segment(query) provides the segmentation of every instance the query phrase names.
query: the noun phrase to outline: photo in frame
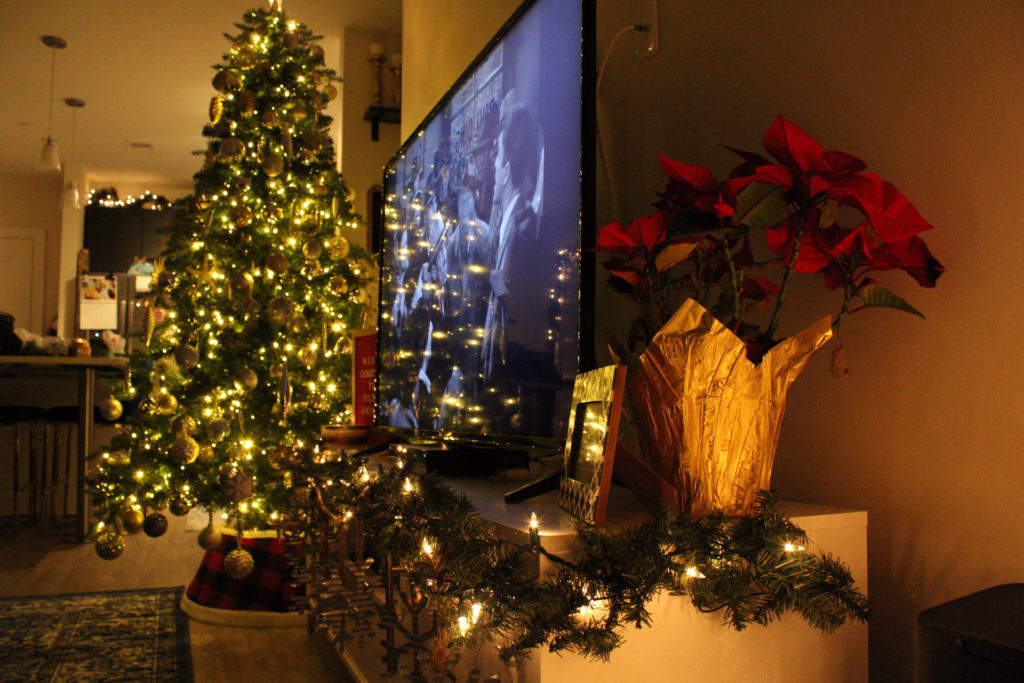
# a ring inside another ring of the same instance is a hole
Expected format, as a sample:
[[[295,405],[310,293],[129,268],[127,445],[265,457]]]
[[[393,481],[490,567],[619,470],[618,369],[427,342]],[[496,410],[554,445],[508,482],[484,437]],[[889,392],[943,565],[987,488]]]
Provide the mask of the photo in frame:
[[[599,526],[604,524],[610,490],[619,423],[624,392],[626,368],[620,365],[611,365],[576,375],[568,424],[569,428],[565,446],[559,497],[561,507],[582,520]]]

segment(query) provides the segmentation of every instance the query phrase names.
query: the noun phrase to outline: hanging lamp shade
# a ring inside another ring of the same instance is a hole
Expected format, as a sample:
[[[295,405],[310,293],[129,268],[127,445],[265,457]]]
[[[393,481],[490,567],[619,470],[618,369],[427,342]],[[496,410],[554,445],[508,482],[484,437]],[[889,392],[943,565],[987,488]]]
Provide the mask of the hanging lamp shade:
[[[58,146],[57,142],[48,136],[42,148],[37,164],[38,169],[44,171],[60,171],[60,162]]]
[[[49,113],[49,119],[47,133],[36,167],[44,171],[60,171],[60,161],[57,143],[52,137],[52,130],[54,95],[55,69],[55,58],[57,50],[66,48],[67,44],[65,40],[56,36],[47,35],[41,38],[43,44],[50,48],[52,53],[51,66]]]

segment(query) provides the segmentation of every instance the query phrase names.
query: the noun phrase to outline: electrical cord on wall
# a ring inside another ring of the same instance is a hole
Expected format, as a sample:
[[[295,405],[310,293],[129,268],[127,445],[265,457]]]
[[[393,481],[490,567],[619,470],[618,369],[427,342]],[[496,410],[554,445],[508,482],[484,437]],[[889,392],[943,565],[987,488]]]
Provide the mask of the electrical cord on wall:
[[[607,188],[606,196],[609,204],[608,209],[613,220],[619,216],[615,189],[612,183],[604,151],[604,146],[602,142],[600,119],[595,113],[596,146],[603,177]],[[652,27],[641,24],[629,24],[621,27],[611,40],[603,58],[598,71],[595,89],[595,103],[599,96],[608,62],[614,48],[621,37],[629,31],[650,31]]]

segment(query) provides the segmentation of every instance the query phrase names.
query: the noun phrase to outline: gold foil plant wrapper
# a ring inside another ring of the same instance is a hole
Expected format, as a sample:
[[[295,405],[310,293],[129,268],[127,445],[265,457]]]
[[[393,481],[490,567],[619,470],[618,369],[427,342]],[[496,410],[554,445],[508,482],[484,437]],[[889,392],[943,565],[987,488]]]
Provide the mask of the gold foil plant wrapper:
[[[640,436],[642,456],[651,467],[679,489],[679,501],[670,501],[690,515],[705,515],[715,510],[734,515],[751,510],[759,490],[768,488],[785,409],[786,392],[816,350],[833,336],[828,316],[770,349],[757,365],[747,359],[745,343],[694,300],[687,300],[658,332],[631,371],[627,384]]]

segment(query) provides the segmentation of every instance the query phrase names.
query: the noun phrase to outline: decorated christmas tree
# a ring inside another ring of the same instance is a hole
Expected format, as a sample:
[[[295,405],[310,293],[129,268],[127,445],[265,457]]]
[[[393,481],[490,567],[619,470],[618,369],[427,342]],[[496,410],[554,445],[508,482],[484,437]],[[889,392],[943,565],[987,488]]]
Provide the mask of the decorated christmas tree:
[[[197,504],[211,511],[223,510],[238,528],[275,527],[298,505],[311,477],[322,425],[345,421],[350,412],[350,334],[362,326],[370,261],[343,236],[356,225],[346,186],[337,171],[325,106],[338,95],[316,35],[273,6],[247,12],[214,75],[204,165],[195,175],[195,195],[181,208],[146,299],[144,339],[131,357],[129,381],[101,407],[109,415],[119,413],[121,405],[136,406],[97,461],[92,483],[98,554],[108,559],[121,554],[126,534],[143,529],[150,537],[162,534],[168,523],[161,510],[182,516]],[[215,548],[220,534],[211,526],[200,535],[201,546]]]

